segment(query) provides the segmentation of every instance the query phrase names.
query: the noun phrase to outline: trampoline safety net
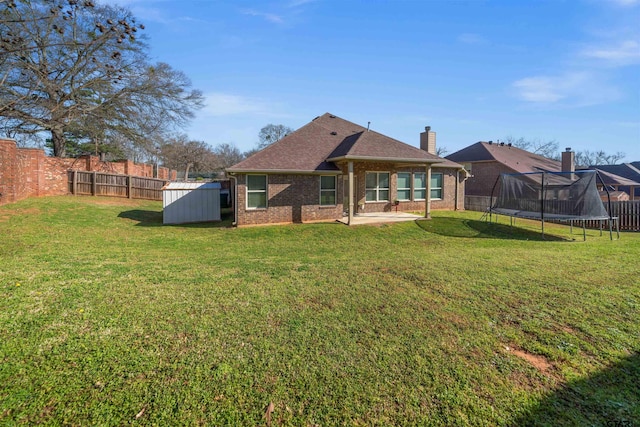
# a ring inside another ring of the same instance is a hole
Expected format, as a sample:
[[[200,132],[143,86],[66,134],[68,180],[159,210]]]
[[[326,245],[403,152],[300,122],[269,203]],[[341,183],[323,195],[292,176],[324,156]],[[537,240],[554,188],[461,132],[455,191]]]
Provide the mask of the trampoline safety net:
[[[501,174],[499,181],[499,194],[490,211],[509,216],[545,220],[583,220],[608,219],[609,216],[601,199],[596,184],[596,171],[577,171],[575,172],[540,172],[517,174]]]

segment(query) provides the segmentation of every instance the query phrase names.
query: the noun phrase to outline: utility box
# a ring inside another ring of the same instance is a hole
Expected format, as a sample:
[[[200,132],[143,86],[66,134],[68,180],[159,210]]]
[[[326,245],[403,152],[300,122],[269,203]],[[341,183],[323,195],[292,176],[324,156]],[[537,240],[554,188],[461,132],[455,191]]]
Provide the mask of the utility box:
[[[163,224],[179,224],[199,222],[221,221],[220,202],[220,197],[221,187],[220,183],[214,182],[199,183],[197,182],[171,182],[163,187]]]

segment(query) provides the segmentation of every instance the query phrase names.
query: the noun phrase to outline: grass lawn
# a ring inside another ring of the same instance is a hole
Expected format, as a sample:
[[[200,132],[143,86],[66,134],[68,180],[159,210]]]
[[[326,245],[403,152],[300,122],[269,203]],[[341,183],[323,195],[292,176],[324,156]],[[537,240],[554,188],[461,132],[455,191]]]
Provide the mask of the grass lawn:
[[[293,225],[236,229],[207,224],[162,227],[161,203],[101,198],[54,197],[31,199],[0,207],[0,425],[8,425],[372,425],[640,425],[640,234],[623,233],[617,242],[588,229],[585,243],[580,229],[571,237],[568,227],[546,224],[547,240],[541,240],[539,222],[518,221],[518,227],[481,222],[479,212],[435,212],[433,220],[351,228],[338,224]]]

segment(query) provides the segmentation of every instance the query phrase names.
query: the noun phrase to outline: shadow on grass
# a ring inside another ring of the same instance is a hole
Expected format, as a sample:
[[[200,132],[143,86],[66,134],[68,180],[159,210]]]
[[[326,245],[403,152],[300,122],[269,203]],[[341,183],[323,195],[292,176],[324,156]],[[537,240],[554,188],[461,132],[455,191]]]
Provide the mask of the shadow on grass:
[[[571,382],[542,399],[537,405],[529,409],[528,413],[516,420],[512,425],[517,426],[562,425],[577,425],[619,426],[623,427],[640,425],[640,392],[638,386],[640,382],[640,353],[635,353],[620,362],[598,373],[587,378]]]
[[[419,220],[415,222],[424,230],[432,233],[450,237],[479,238],[486,238],[516,240],[549,241],[570,241],[559,236],[545,234],[543,238],[542,232],[524,229],[519,227],[487,222],[488,221],[473,220],[451,217],[436,217],[430,220]]]
[[[187,228],[228,228],[232,226],[233,219],[232,214],[226,213],[222,213],[221,216],[222,220],[214,222],[206,222],[179,224],[173,224],[163,225],[163,213],[156,211],[136,209],[122,212],[117,217],[129,219],[139,222],[135,226],[150,227],[157,227],[161,226]]]

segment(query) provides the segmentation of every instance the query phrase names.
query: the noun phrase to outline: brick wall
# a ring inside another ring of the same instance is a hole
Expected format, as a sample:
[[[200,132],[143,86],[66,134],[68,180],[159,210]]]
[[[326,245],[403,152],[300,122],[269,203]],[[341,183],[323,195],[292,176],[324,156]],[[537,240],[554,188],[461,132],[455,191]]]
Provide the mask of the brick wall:
[[[425,167],[397,167],[393,163],[363,162],[354,164],[354,175],[357,186],[355,190],[356,198],[356,214],[364,204],[364,212],[388,212],[395,211],[394,201],[397,197],[397,172],[425,172]],[[451,210],[464,208],[464,188],[463,177],[461,177],[458,187],[457,208],[456,204],[456,190],[457,170],[452,168],[432,168],[432,174],[443,173],[443,196],[441,200],[431,200],[431,210]],[[366,172],[390,172],[390,202],[365,202],[366,188]],[[419,201],[401,201],[398,206],[398,211],[420,211],[425,209],[425,200]],[[347,165],[341,165],[343,173],[347,174]]]
[[[12,202],[16,200],[15,188],[16,180],[16,171],[17,167],[16,163],[17,149],[16,144],[9,141],[0,140],[0,204]]]
[[[14,140],[0,139],[0,205],[17,201],[31,196],[63,195],[69,193],[68,170],[95,171],[122,174],[145,177],[153,177],[154,173],[153,165],[135,163],[128,160],[113,162],[102,162],[95,156],[83,156],[79,158],[65,158],[47,157],[42,149],[18,148]],[[178,172],[160,166],[157,170],[158,179],[175,180]]]
[[[501,173],[514,173],[515,171],[500,163],[495,161],[491,161],[487,162],[476,162],[472,163],[471,174],[473,175],[465,182],[466,195],[475,196],[491,196],[492,190],[497,180]],[[499,183],[497,184],[495,194],[499,194]]]
[[[294,223],[333,220],[342,217],[342,191],[338,178],[337,199],[338,204],[334,206],[319,206],[320,184],[320,177],[316,175],[298,175],[288,174],[286,175],[271,175],[267,176],[268,186],[268,201],[266,209],[246,209],[246,175],[238,175],[238,217],[236,222],[238,226],[261,224]]]
[[[238,206],[237,226],[264,224],[290,223],[337,220],[343,217],[344,182],[347,172],[347,163],[338,165],[342,168],[343,175],[337,176],[337,205],[329,207],[319,206],[320,188],[320,177],[316,175],[268,175],[268,208],[246,210],[246,175],[242,174],[237,176],[238,190],[237,196]],[[367,163],[354,163],[354,175],[356,179],[356,205],[365,205],[364,212],[387,212],[396,211],[393,202],[397,194],[397,172],[424,172],[425,168],[398,168],[390,163]],[[450,168],[432,168],[432,173],[443,173],[443,200],[432,200],[431,205],[433,210],[451,210],[464,208],[464,186],[463,177],[459,177],[458,193],[456,199],[456,190],[457,170]],[[365,202],[365,174],[369,171],[390,172],[390,202]],[[398,211],[425,211],[425,200],[399,202]],[[360,208],[356,206],[356,212]]]

